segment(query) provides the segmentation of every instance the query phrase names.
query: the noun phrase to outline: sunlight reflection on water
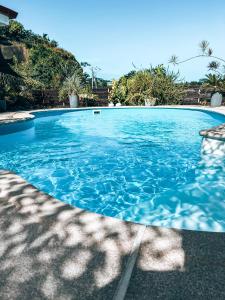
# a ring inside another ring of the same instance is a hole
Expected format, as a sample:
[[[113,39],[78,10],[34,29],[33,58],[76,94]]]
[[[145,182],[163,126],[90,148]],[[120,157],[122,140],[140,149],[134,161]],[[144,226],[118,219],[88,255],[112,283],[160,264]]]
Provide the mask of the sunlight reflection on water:
[[[16,172],[40,189],[63,201],[82,208],[106,215],[116,217],[135,222],[160,226],[212,231],[225,231],[225,157],[206,153],[201,155],[201,138],[198,133],[202,129],[217,125],[225,121],[225,117],[218,115],[195,111],[168,109],[123,109],[119,110],[103,110],[100,115],[93,115],[91,111],[83,111],[64,114],[60,116],[41,118],[35,120],[35,127],[30,135],[17,133],[0,137],[1,146],[0,151],[1,156],[0,167]]]

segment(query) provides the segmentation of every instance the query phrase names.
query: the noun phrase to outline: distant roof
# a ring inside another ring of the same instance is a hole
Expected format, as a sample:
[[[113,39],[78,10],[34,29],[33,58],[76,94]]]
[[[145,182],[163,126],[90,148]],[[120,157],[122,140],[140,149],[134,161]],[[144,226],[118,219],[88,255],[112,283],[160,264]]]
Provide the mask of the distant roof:
[[[18,13],[8,8],[1,5],[0,6],[0,13],[5,15],[9,17],[9,19],[15,19],[17,17]]]

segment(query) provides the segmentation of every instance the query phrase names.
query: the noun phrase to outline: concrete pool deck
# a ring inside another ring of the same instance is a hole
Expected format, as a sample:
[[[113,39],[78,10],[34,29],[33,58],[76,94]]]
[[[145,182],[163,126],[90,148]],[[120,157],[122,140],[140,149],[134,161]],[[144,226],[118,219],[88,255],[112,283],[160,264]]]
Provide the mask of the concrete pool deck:
[[[5,171],[0,171],[0,299],[21,300],[38,299],[149,299],[225,299],[225,234],[189,231],[139,225],[100,215],[69,206],[39,191],[15,174]]]
[[[41,299],[102,299],[125,300],[164,299],[225,299],[225,233],[213,233],[172,229],[168,229],[161,227],[147,226],[122,221],[118,219],[107,217],[72,207],[41,192],[18,176],[8,171],[2,170],[0,174],[0,299],[20,300]],[[212,109],[225,114],[225,107]],[[19,118],[15,115],[10,117],[4,114],[5,120]]]

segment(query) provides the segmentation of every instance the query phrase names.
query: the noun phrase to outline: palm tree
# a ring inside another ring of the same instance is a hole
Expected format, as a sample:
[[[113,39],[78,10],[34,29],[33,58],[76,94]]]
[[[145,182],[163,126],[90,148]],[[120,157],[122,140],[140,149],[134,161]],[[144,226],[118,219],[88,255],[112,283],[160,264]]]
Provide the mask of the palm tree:
[[[174,65],[178,65],[200,58],[208,58],[215,59],[209,63],[207,67],[208,67],[208,69],[215,72],[219,74],[222,74],[220,70],[221,66],[223,70],[221,71],[223,72],[225,68],[225,59],[214,55],[213,49],[209,47],[209,42],[205,40],[204,40],[199,43],[199,46],[201,53],[197,55],[187,58],[183,60],[179,60],[179,59],[176,55],[172,55],[172,56],[168,62]],[[222,63],[222,67],[221,65]]]
[[[201,81],[203,82],[203,87],[209,88],[214,90],[212,91],[214,92],[220,92],[224,90],[225,83],[224,79],[221,75],[215,74],[210,74],[212,73],[208,74],[207,74],[205,78]]]

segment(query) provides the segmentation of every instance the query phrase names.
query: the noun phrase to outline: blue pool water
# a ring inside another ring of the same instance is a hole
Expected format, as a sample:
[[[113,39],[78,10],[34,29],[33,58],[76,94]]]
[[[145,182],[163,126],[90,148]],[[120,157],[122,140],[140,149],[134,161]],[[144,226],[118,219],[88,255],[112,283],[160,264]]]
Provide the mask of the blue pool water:
[[[38,188],[63,201],[72,205],[105,215],[145,224],[170,227],[212,231],[225,231],[225,159],[221,157],[209,157],[201,154],[201,138],[198,131],[225,122],[225,117],[218,114],[198,111],[178,109],[153,109],[102,109],[101,115],[95,115],[90,110],[65,113],[61,115],[35,118],[34,127],[28,130],[0,136],[0,168],[14,171]]]

